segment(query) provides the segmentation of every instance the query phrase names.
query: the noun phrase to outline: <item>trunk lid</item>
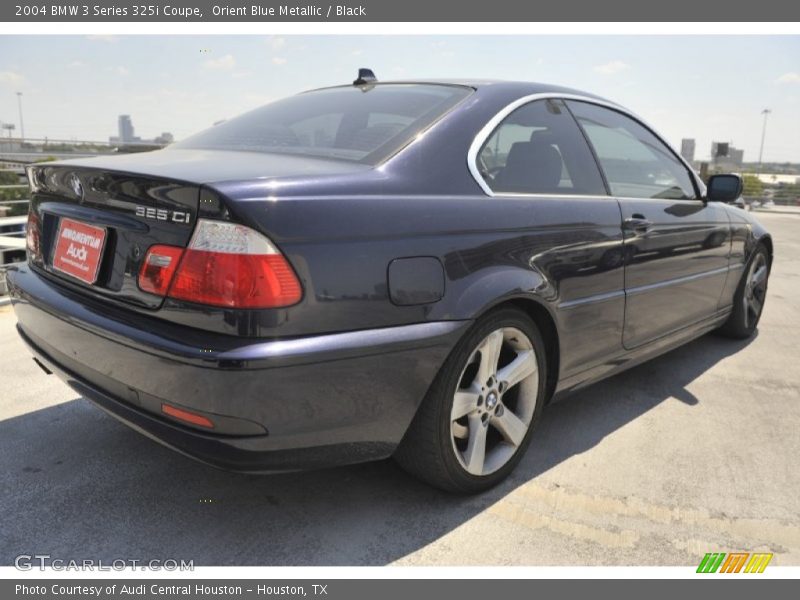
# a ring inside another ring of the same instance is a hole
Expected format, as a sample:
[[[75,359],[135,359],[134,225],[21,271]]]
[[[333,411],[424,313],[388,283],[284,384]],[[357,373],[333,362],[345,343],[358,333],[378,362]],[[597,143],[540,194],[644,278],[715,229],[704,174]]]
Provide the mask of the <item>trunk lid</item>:
[[[148,248],[154,244],[166,244],[184,247],[188,244],[196,221],[201,191],[200,185],[170,178],[117,171],[75,163],[59,163],[32,167],[31,174],[32,187],[30,227],[34,229],[32,235],[38,236],[39,252],[29,257],[31,264],[67,285],[86,293],[152,309],[160,306],[164,299],[139,289],[137,281],[140,268]],[[97,245],[97,268],[93,283],[89,283],[64,271],[64,251],[70,240],[58,239],[76,233],[68,228],[74,225],[79,234],[97,234],[102,240]]]
[[[237,151],[167,149],[144,153],[94,157],[34,165],[28,169],[32,187],[30,229],[39,237],[40,253],[33,255],[29,252],[29,262],[42,273],[81,293],[145,310],[161,309],[159,315],[169,320],[181,320],[187,312],[184,308],[171,310],[176,302],[144,291],[138,286],[138,276],[148,249],[156,243],[186,248],[199,218],[239,221],[237,203],[225,197],[218,187],[256,185],[263,191],[264,182],[281,183],[283,194],[304,190],[311,181],[328,181],[372,170],[367,164],[312,157]],[[65,251],[58,243],[61,225],[73,221],[78,232],[96,233],[98,228],[105,233],[95,283],[88,283],[63,271],[63,256],[54,266],[54,256]],[[228,309],[201,307],[202,315],[217,313]]]
[[[363,163],[298,155],[227,150],[183,149],[170,149],[121,155],[111,155],[69,160],[71,166],[98,170],[119,171],[173,180],[194,182],[201,184],[258,179],[337,176],[371,170],[369,165]]]

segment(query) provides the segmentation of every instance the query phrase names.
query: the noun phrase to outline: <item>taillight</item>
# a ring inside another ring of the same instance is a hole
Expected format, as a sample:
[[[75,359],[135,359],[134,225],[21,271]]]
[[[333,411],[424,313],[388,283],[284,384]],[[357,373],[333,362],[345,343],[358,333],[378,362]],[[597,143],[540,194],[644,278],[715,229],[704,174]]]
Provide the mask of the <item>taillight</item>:
[[[144,291],[161,296],[166,295],[184,250],[178,247],[165,245],[154,245],[149,248],[141,267],[138,280],[139,287]]]
[[[139,276],[139,285],[146,291],[151,291],[143,285],[143,276],[160,277],[167,284],[153,287],[153,293],[195,303],[233,308],[275,308],[296,304],[302,298],[302,287],[289,263],[276,247],[263,235],[242,225],[201,219],[189,244],[177,263],[177,272],[167,272],[168,267],[159,266],[160,258],[148,272],[148,259],[154,249],[159,249],[158,257],[164,257],[164,249],[181,249],[168,246],[154,246],[148,254]]]
[[[26,247],[30,260],[38,260],[40,253],[40,243],[39,220],[35,212],[31,210],[28,215],[28,219],[26,225]]]

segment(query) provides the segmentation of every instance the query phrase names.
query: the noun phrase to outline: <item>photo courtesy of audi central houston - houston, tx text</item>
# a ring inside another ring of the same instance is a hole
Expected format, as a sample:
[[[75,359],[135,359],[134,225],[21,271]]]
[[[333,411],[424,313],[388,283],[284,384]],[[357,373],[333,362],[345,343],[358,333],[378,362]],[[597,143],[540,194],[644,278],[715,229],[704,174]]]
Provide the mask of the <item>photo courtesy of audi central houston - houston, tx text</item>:
[[[21,571],[52,565],[119,562],[175,570],[204,566],[363,565],[683,566],[695,574],[760,573],[800,563],[800,369],[800,37],[788,35],[368,35],[334,35],[1,35],[0,44],[0,352],[3,358],[0,410],[0,562]]]

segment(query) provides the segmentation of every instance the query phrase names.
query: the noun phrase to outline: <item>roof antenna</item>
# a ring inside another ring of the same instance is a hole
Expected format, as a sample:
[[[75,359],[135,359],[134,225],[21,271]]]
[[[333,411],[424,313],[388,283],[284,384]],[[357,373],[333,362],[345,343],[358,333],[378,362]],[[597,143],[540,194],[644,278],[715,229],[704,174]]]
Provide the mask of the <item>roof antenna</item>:
[[[353,83],[354,86],[368,85],[377,83],[377,78],[371,69],[367,68],[359,68],[358,77]]]

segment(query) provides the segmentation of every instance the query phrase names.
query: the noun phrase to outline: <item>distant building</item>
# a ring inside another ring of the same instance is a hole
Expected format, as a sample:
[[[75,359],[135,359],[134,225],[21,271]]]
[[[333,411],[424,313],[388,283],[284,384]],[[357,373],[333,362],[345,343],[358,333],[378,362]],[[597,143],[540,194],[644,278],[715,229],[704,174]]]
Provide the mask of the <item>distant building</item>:
[[[756,176],[764,183],[770,185],[775,185],[779,186],[784,185],[800,185],[800,176],[792,174],[758,173]]]
[[[687,162],[691,164],[694,162],[696,145],[695,139],[689,138],[685,138],[681,140],[681,147],[680,154]]]
[[[136,136],[130,115],[119,115],[118,120],[118,135],[109,137],[109,143],[122,145],[129,144],[145,144],[166,145],[174,142],[174,136],[168,132],[164,132],[154,139],[150,140]]]
[[[119,115],[118,120],[118,140],[122,143],[126,143],[140,141],[140,139],[134,136],[134,129],[130,115]]]
[[[160,144],[166,145],[172,143],[174,140],[174,136],[169,132],[164,132],[153,140],[155,143]]]
[[[711,153],[711,157],[713,161],[719,158],[725,158],[728,156],[730,145],[730,143],[726,142],[712,142]]]
[[[0,137],[0,152],[11,153],[15,153],[24,151],[22,141],[20,138],[10,138]],[[5,161],[1,164],[7,165],[7,161]]]
[[[131,119],[129,115],[120,115],[118,118],[118,137],[121,142],[125,142],[132,141],[134,137],[134,130]]]
[[[729,142],[713,142],[711,150],[711,161],[715,169],[720,170],[730,170],[741,169],[743,162],[743,150],[736,148]]]

